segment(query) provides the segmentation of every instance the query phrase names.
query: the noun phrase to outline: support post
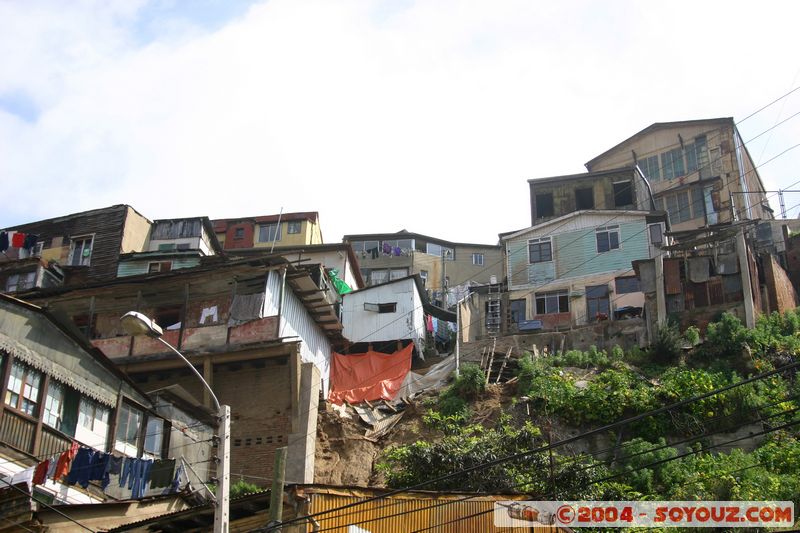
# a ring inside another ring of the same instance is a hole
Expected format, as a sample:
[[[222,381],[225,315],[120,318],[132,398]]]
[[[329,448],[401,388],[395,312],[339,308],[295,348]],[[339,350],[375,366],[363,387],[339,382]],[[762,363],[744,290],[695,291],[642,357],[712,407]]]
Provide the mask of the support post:
[[[288,447],[276,448],[273,471],[273,478],[271,488],[269,514],[269,523],[279,523],[282,519],[283,494],[284,488],[286,459]]]
[[[218,436],[219,440],[217,449],[218,453],[217,474],[217,498],[214,516],[214,533],[228,533],[229,529],[229,503],[230,481],[230,407],[226,405],[221,405],[218,412],[219,418]]]

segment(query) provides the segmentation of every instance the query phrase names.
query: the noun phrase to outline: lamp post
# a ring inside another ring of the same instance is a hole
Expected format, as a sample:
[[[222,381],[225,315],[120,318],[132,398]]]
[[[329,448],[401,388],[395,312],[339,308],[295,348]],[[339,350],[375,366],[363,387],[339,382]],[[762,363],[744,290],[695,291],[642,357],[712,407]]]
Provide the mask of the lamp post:
[[[211,388],[200,373],[182,353],[162,338],[163,332],[162,328],[151,319],[142,313],[132,311],[125,314],[121,319],[122,327],[130,334],[134,336],[144,335],[158,340],[181,358],[200,380],[211,398],[217,411],[218,428],[217,487],[214,518],[214,533],[229,533],[229,499],[230,477],[230,407],[226,405],[221,405]]]

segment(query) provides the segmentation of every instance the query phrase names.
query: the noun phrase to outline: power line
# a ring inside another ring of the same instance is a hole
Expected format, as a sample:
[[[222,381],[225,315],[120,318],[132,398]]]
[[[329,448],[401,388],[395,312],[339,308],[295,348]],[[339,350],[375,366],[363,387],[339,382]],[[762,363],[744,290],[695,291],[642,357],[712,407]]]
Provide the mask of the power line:
[[[500,458],[444,475],[400,489],[396,489],[380,496],[367,498],[359,502],[344,505],[337,508],[303,516],[283,523],[286,524],[335,512],[385,498],[453,478],[471,472],[484,469],[493,466],[569,444],[584,438],[604,432],[689,404],[747,384],[755,382],[800,366],[800,360],[748,378],[674,403],[669,405],[602,426],[559,441],[555,443]]]
[[[33,495],[25,491],[5,480],[0,480],[5,483],[10,487],[26,496],[31,500],[36,502],[44,506],[70,521],[74,523],[80,527],[92,533],[96,533],[92,530],[78,521],[72,518],[63,512],[48,504],[38,500],[33,500]]]

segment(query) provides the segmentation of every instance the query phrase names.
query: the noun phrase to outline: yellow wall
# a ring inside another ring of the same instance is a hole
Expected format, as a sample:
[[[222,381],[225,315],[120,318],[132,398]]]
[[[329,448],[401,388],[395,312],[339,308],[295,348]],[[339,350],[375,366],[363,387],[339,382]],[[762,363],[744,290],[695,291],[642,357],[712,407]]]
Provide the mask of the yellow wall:
[[[288,234],[288,227],[289,221],[281,222],[281,238],[275,242],[275,246],[295,246],[311,244],[323,244],[321,232],[318,223],[312,223],[307,220],[301,220],[301,229],[299,233],[293,234]],[[254,248],[267,248],[272,246],[272,241],[264,242],[259,242],[259,226],[267,224],[256,224],[254,232]]]
[[[151,222],[128,206],[124,226],[120,253],[139,252],[144,251],[147,242],[151,227]]]

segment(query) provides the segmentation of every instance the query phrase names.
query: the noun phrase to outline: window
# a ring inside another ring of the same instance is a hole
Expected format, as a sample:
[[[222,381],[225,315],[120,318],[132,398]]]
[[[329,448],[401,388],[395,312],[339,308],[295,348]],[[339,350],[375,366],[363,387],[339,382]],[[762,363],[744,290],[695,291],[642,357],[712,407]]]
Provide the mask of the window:
[[[144,452],[158,458],[162,456],[162,449],[164,442],[164,428],[165,424],[164,420],[157,417],[149,417],[147,422],[144,446]]]
[[[62,421],[64,393],[64,387],[58,382],[51,380],[49,384],[44,404],[44,410],[42,418],[43,423],[55,429],[60,430]]]
[[[637,162],[640,169],[647,179],[651,181],[655,181],[660,179],[660,171],[658,154],[640,160]]]
[[[21,363],[14,361],[8,383],[5,402],[6,404],[27,414],[33,416],[37,406],[39,398],[39,392],[41,381],[41,373]]]
[[[167,306],[156,309],[154,315],[154,319],[157,324],[164,329],[171,329],[171,326],[180,325],[181,319],[181,306]]]
[[[433,256],[441,257],[444,253],[444,260],[454,260],[455,257],[453,249],[436,244],[432,243],[427,243],[426,248],[426,253]]]
[[[688,190],[684,190],[675,193],[666,195],[664,198],[664,202],[666,206],[666,210],[669,215],[671,223],[678,223],[686,221],[693,218],[690,208],[689,198],[689,194]]]
[[[540,238],[528,240],[529,262],[532,264],[542,262],[547,262],[552,261],[552,256],[551,241],[550,237]]]
[[[153,262],[149,263],[148,268],[148,273],[152,273],[169,272],[171,269],[171,261],[166,261],[164,262]]]
[[[421,270],[419,274],[423,282],[423,286],[426,286],[428,278],[428,271],[426,270]]]
[[[602,253],[619,248],[620,244],[619,233],[619,225],[610,226],[598,227],[596,230],[596,236],[597,252]]]
[[[582,188],[575,190],[576,208],[578,210],[593,209],[594,207],[593,188]]]
[[[554,205],[552,193],[541,193],[535,195],[536,209],[536,218],[542,218],[554,216]]]
[[[36,276],[36,271],[18,274],[13,274],[8,277],[6,284],[6,292],[14,292],[27,290],[32,288],[35,286]]]
[[[615,290],[617,294],[627,294],[631,293],[640,292],[640,286],[638,277],[634,276],[627,276],[625,277],[619,277],[615,278]]]
[[[89,266],[91,261],[91,256],[93,240],[93,236],[85,236],[72,238],[70,259],[69,261],[69,265],[74,266]]]
[[[298,234],[301,232],[302,222],[300,221],[289,221],[287,224],[287,233],[290,234]]]
[[[263,225],[259,226],[259,242],[270,242],[277,241],[281,240],[280,226],[276,224],[270,224],[268,225]]]
[[[617,182],[613,183],[614,203],[614,207],[624,207],[634,205],[633,194],[633,185],[631,181],[624,181],[622,182]]]
[[[79,403],[77,427],[75,433],[75,438],[80,441],[93,447],[104,450],[106,441],[108,437],[109,429],[110,410],[106,407],[88,398],[81,397]]]
[[[370,274],[370,284],[375,285],[387,282],[389,279],[389,270],[373,270]]]
[[[650,239],[650,243],[654,245],[659,245],[663,244],[663,237],[664,229],[660,223],[657,223],[648,225],[649,235]]]
[[[176,243],[161,243],[163,244],[158,244],[158,251],[163,252],[176,250]]]
[[[138,452],[138,448],[140,429],[143,417],[143,412],[127,404],[123,404],[120,410],[116,434],[116,443],[115,448],[121,452],[131,456],[136,456]]]
[[[664,179],[673,179],[685,175],[683,152],[681,148],[676,148],[661,154],[661,164]]]
[[[242,239],[243,239],[245,234],[245,229],[242,227],[238,227],[240,228],[235,228],[233,238],[237,240]]]
[[[565,289],[560,291],[558,291],[543,293],[538,293],[535,298],[536,308],[536,315],[562,313],[569,312],[569,300],[568,293]]]
[[[587,313],[587,320],[589,322],[608,319],[610,310],[607,285],[601,285],[597,286],[586,286]]]
[[[484,254],[480,253],[473,253],[472,256],[472,264],[476,266],[483,266],[484,262]]]
[[[379,241],[352,241],[351,245],[354,251],[359,252],[370,252],[374,249],[375,251],[379,249]]]
[[[705,135],[694,138],[694,142],[687,145],[685,150],[686,152],[686,162],[688,172],[707,169],[709,165],[708,153]]]
[[[405,269],[391,269],[390,272],[390,280],[402,279],[403,278],[408,276],[408,269],[403,268]]]
[[[378,304],[374,303],[364,303],[364,310],[368,311],[380,313],[392,313],[396,312],[396,308],[397,304],[395,301],[391,303]]]
[[[522,321],[526,320],[526,299],[518,299],[516,300],[510,300],[510,308],[511,318],[512,322],[518,324]]]

